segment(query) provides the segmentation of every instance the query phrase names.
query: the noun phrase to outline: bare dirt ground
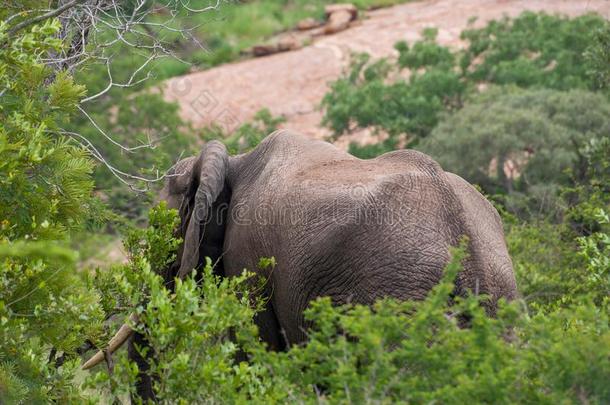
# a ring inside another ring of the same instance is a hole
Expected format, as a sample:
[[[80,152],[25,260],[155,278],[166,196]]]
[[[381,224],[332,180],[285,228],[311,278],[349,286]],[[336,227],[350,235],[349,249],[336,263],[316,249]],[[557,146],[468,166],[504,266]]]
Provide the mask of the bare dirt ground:
[[[610,19],[610,0],[431,0],[415,2],[367,12],[362,19],[348,29],[333,35],[320,37],[308,46],[298,50],[232,63],[208,70],[174,78],[167,82],[166,98],[179,103],[182,116],[196,127],[201,127],[214,122],[229,132],[252,117],[259,109],[268,108],[275,115],[283,115],[287,121],[283,126],[317,138],[328,136],[328,131],[320,126],[322,114],[318,106],[328,87],[328,83],[338,78],[349,63],[349,57],[352,52],[366,52],[376,57],[386,57],[395,55],[394,44],[398,41],[405,40],[411,43],[418,39],[423,28],[436,26],[439,30],[438,39],[440,43],[456,47],[462,46],[459,36],[471,17],[477,17],[475,26],[484,25],[487,21],[500,18],[504,15],[515,16],[526,10],[539,11],[574,16],[590,12],[596,12]]]

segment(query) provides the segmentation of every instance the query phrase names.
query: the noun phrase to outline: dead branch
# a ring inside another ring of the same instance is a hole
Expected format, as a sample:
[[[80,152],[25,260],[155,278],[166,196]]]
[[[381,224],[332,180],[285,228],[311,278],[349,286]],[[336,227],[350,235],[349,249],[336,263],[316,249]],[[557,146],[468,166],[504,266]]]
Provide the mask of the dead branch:
[[[57,36],[66,45],[61,50],[48,54],[42,61],[56,72],[67,71],[71,74],[86,65],[96,64],[105,66],[107,83],[94,94],[81,99],[78,110],[100,134],[114,146],[124,152],[131,153],[141,149],[155,149],[157,141],[135,146],[127,146],[118,141],[107,131],[85,110],[84,106],[104,96],[114,88],[129,88],[141,85],[152,77],[150,67],[155,60],[168,57],[174,58],[184,63],[172,48],[174,44],[167,41],[168,34],[190,40],[199,48],[205,50],[204,45],[197,39],[196,32],[202,24],[189,24],[188,18],[183,18],[185,13],[191,15],[217,10],[221,4],[221,0],[204,7],[194,7],[190,0],[175,0],[162,4],[151,4],[146,0],[135,0],[128,8],[119,0],[57,0],[54,8],[22,10],[8,17],[4,22],[9,24],[8,35],[12,36],[24,29],[56,17],[60,21],[61,28]],[[123,172],[108,162],[92,142],[81,135],[68,131],[59,131],[64,135],[72,137],[119,180],[134,190],[143,191],[148,188],[148,184],[163,180],[167,174],[159,174],[151,178]],[[112,64],[116,59],[116,53],[126,48],[142,57],[143,61],[130,72],[126,79],[117,82],[113,74]],[[137,185],[146,184],[144,190]]]

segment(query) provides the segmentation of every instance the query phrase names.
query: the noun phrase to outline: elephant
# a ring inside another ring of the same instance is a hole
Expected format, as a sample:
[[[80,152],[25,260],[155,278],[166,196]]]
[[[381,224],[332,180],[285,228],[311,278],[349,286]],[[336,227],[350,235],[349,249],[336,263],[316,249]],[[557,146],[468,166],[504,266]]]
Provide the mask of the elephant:
[[[314,140],[287,130],[279,130],[266,137],[254,150],[231,157],[221,142],[212,140],[204,145],[200,154],[180,161],[167,178],[161,197],[170,207],[178,210],[182,222],[178,234],[183,240],[175,261],[163,275],[168,283],[201,267],[208,256],[215,264],[214,273],[226,277],[240,275],[245,268],[268,279],[262,293],[266,299],[266,307],[255,319],[262,340],[274,351],[307,341],[307,325],[302,314],[311,301],[326,295],[336,304],[356,303],[370,305],[379,299],[422,300],[439,281],[450,258],[450,247],[457,245],[465,235],[468,239],[468,255],[455,281],[454,295],[461,297],[471,292],[488,296],[483,302],[488,315],[494,316],[499,299],[513,300],[518,294],[511,261],[506,246],[501,219],[492,204],[471,185],[457,175],[444,171],[431,157],[414,150],[396,150],[368,160],[359,159],[324,141]],[[275,257],[274,269],[258,269],[257,264],[261,257]],[[150,381],[142,380],[138,391],[146,398],[153,396]],[[110,352],[121,344],[124,338],[114,340]],[[142,344],[142,337],[136,334],[131,341]],[[124,326],[122,335],[129,336],[129,328]],[[139,358],[140,365],[146,368],[145,359]]]

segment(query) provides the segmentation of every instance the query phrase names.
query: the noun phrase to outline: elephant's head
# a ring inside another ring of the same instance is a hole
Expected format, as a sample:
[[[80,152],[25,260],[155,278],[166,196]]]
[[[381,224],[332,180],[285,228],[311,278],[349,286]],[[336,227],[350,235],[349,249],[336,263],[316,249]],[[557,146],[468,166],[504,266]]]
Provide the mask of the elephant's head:
[[[175,262],[171,264],[163,275],[169,286],[175,277],[184,278],[199,265],[206,256],[220,256],[224,235],[224,219],[217,217],[227,211],[214,209],[215,203],[228,203],[230,193],[227,184],[229,157],[225,146],[220,141],[211,141],[205,145],[199,155],[181,160],[169,171],[160,199],[167,201],[168,208],[179,210],[181,225],[176,234],[183,240]],[[83,369],[89,369],[100,363],[106,354],[111,354],[124,344],[134,332],[128,324],[124,324],[110,341],[106,349],[97,353],[83,365]],[[137,322],[137,316],[133,313],[129,322]]]

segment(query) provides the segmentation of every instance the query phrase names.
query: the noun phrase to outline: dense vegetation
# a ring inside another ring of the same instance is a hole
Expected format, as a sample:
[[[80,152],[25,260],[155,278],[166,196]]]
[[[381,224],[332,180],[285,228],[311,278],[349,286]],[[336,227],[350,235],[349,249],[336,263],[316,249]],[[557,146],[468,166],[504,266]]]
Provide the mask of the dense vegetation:
[[[492,22],[482,29],[467,29],[460,36],[469,43],[465,50],[455,51],[436,43],[437,30],[430,28],[423,31],[421,40],[411,45],[403,42],[395,44],[400,56],[395,60],[379,60],[369,64],[369,56],[365,54],[355,55],[350,71],[342,78],[334,83],[323,104],[326,109],[325,121],[337,135],[356,127],[374,127],[382,129],[390,135],[391,141],[386,142],[386,149],[399,142],[398,135],[406,136],[408,142],[415,142],[420,138],[426,137],[439,121],[442,112],[458,110],[481,86],[513,84],[523,88],[549,88],[563,90],[578,88],[592,90],[598,87],[603,78],[591,73],[594,62],[601,66],[604,62],[601,48],[596,53],[598,60],[593,62],[593,54],[587,59],[584,54],[596,39],[602,49],[604,45],[600,32],[607,26],[605,20],[592,14],[570,19],[542,14],[526,12],[514,20],[505,19]],[[411,73],[407,81],[399,74],[405,69],[410,69]]]
[[[355,126],[375,126],[388,134],[386,140],[366,149],[354,146],[353,151],[369,156],[409,143],[430,153],[446,167],[479,184],[494,202],[503,217],[522,300],[505,305],[496,319],[487,318],[474,295],[447,306],[453,280],[465,255],[463,247],[456,247],[442,283],[422,302],[381,301],[372,308],[359,306],[333,307],[327,298],[314,302],[306,315],[313,323],[308,344],[280,353],[266,351],[251,318],[262,305],[250,295],[264,282],[247,273],[235,279],[216,279],[208,265],[200,282],[188,277],[169,292],[157,272],[172,258],[179,241],[171,237],[179,218],[162,205],[149,211],[148,228],[133,228],[125,233],[128,263],[92,270],[77,267],[78,255],[71,248],[86,229],[97,233],[113,217],[103,199],[123,215],[138,219],[147,203],[134,210],[133,198],[103,164],[95,168],[91,151],[85,150],[78,133],[95,144],[123,171],[162,168],[193,143],[175,108],[141,85],[125,92],[113,89],[86,110],[124,145],[134,146],[171,135],[174,141],[156,149],[130,152],[116,148],[77,111],[82,99],[103,89],[103,73],[85,66],[73,76],[45,65],[44,56],[60,49],[58,20],[50,19],[14,34],[7,23],[0,23],[0,403],[87,403],[124,401],[132,389],[137,370],[123,351],[89,374],[78,370],[83,356],[104,345],[127,314],[139,312],[141,322],[133,326],[147,337],[156,357],[150,369],[161,377],[154,388],[161,403],[266,403],[295,401],[309,403],[465,403],[608,403],[610,399],[610,157],[608,84],[610,31],[605,21],[593,15],[570,19],[527,13],[516,19],[493,22],[481,29],[463,32],[470,46],[458,54],[435,43],[435,30],[427,30],[419,43],[398,45],[398,61],[373,61],[359,55],[349,73],[334,84],[325,101],[326,121],[339,134]],[[234,153],[249,150],[280,123],[263,110],[254,122],[245,124],[232,135],[213,127],[201,134],[203,139],[222,137]],[[291,14],[283,2],[250,2],[233,10],[260,10],[269,21],[288,21],[306,14],[301,3],[289,3],[298,10]],[[239,30],[230,24],[217,35],[226,39]],[[413,69],[409,80],[397,79],[396,71]],[[458,328],[456,318],[468,316],[470,328]],[[274,266],[273,258],[261,258],[260,266]],[[248,361],[237,363],[236,353],[247,354]],[[136,62],[126,57],[121,67]],[[94,197],[95,186],[104,190]]]
[[[552,216],[561,214],[562,202],[558,199],[560,187],[582,182],[587,163],[583,152],[584,148],[607,137],[610,132],[610,103],[606,95],[579,90],[560,91],[548,89],[527,90],[503,86],[494,88],[474,97],[459,111],[440,122],[418,146],[419,149],[437,158],[441,165],[479,185],[490,193],[502,193],[506,207],[522,219],[543,213]],[[473,150],[477,150],[477,154],[469,154]]]
[[[161,402],[243,402],[266,403],[270,402],[341,403],[400,402],[426,403],[435,400],[445,403],[533,403],[579,402],[604,403],[610,396],[607,380],[610,375],[610,329],[608,307],[608,255],[610,248],[607,232],[561,243],[546,233],[546,229],[516,227],[509,237],[510,246],[522,250],[516,257],[516,268],[525,300],[503,308],[496,320],[487,317],[474,295],[448,307],[448,299],[453,289],[452,280],[461,267],[462,250],[456,249],[443,281],[423,302],[380,301],[372,308],[361,306],[333,307],[329,299],[319,299],[306,313],[313,324],[308,345],[293,347],[285,353],[268,352],[258,340],[252,317],[258,306],[247,298],[261,283],[246,273],[240,278],[222,280],[214,277],[209,263],[200,284],[192,278],[179,282],[174,292],[168,291],[154,270],[160,263],[153,253],[170,251],[176,216],[160,207],[151,212],[151,228],[128,237],[128,245],[132,250],[130,264],[100,275],[118,285],[113,296],[143,314],[143,322],[136,326],[153,344],[157,359],[152,366],[162,377],[156,388]],[[117,359],[112,375],[101,369],[92,380],[107,388],[107,396],[119,398],[126,393],[136,375],[124,354]],[[548,261],[558,247],[560,256],[547,266],[531,263],[531,258]],[[471,320],[471,327],[460,330],[455,319],[466,314]],[[235,356],[240,350],[248,354],[249,361],[235,364]],[[607,228],[608,216],[600,211],[597,221]],[[260,265],[274,265],[268,259]]]
[[[41,55],[62,45],[52,37],[60,28],[57,21],[48,21],[7,42],[7,25],[0,26],[0,78],[3,88],[0,120],[0,398],[7,403],[56,401],[64,403],[77,398],[79,390],[73,383],[74,373],[79,364],[75,352],[90,335],[101,331],[104,314],[97,295],[91,291],[84,278],[75,269],[75,253],[61,245],[77,227],[95,220],[94,215],[99,202],[92,198],[93,180],[91,176],[93,162],[82,148],[56,131],[60,122],[68,119],[85,92],[85,87],[75,84],[68,74],[54,74],[40,62]],[[56,364],[56,354],[70,354]]]

